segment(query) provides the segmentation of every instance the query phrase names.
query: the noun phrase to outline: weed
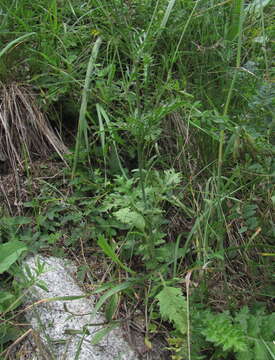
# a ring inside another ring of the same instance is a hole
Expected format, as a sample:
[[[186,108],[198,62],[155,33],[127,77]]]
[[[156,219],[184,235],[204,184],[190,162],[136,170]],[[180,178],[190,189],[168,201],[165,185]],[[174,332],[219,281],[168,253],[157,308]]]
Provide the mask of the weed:
[[[166,326],[166,339],[173,359],[250,359],[274,358],[271,332],[272,310],[272,258],[274,254],[274,95],[272,57],[272,2],[253,0],[248,3],[242,0],[226,1],[169,1],[71,0],[67,2],[37,0],[31,5],[28,0],[12,1],[2,0],[0,8],[0,78],[3,84],[0,108],[0,165],[9,159],[20,184],[26,187],[21,171],[27,173],[28,183],[28,198],[20,196],[21,217],[12,217],[13,203],[9,189],[2,194],[7,206],[0,223],[1,246],[7,247],[20,244],[25,251],[43,251],[77,257],[83,262],[79,272],[81,280],[95,278],[86,259],[92,252],[103,261],[104,280],[111,280],[96,307],[97,311],[104,303],[110,320],[122,305],[116,297],[123,291],[125,301],[132,305],[136,299],[145,299],[138,304],[145,313],[146,323],[144,340],[148,348],[153,346],[152,338],[163,333],[159,316]],[[62,180],[52,174],[44,179],[34,175],[30,158],[47,155],[50,145],[63,156],[63,147],[45,120],[44,111],[50,121],[58,118],[63,129],[69,121],[78,125],[72,130],[76,146],[64,158],[69,167],[62,169]],[[258,301],[266,302],[265,310],[256,310]],[[52,113],[66,106],[64,113]]]

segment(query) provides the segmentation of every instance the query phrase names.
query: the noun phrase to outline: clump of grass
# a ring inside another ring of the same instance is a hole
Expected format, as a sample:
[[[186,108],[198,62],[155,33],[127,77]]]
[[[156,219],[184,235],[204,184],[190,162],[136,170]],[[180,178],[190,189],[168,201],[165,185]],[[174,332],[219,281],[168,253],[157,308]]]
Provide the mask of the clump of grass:
[[[36,103],[35,98],[29,87],[20,84],[14,83],[6,84],[1,83],[0,88],[0,150],[2,161],[6,161],[9,165],[15,174],[18,168],[24,168],[24,161],[30,161],[34,157],[47,158],[53,150],[57,152],[64,162],[63,154],[68,151],[63,142],[57,137],[45,116],[40,110]]]

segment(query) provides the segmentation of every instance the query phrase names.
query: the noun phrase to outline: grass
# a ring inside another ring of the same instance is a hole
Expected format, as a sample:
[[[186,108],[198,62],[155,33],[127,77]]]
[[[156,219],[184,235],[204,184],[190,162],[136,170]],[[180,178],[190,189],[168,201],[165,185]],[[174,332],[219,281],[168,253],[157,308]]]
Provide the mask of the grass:
[[[0,9],[0,78],[2,85],[0,112],[0,148],[4,154],[0,161],[11,163],[15,174],[18,166],[24,162],[29,170],[22,174],[34,185],[24,190],[27,202],[22,207],[23,223],[16,217],[8,217],[4,206],[0,234],[3,245],[13,238],[37,250],[77,257],[84,267],[78,270],[81,279],[94,278],[88,265],[92,246],[99,259],[104,259],[102,283],[111,280],[109,289],[97,306],[122,291],[126,307],[133,308],[134,299],[147,299],[138,303],[146,318],[145,341],[148,348],[156,335],[164,338],[170,348],[171,359],[196,359],[203,355],[210,359],[239,359],[239,352],[253,345],[237,343],[228,349],[212,328],[213,336],[209,335],[210,323],[205,312],[201,317],[209,328],[200,333],[196,312],[210,310],[223,313],[215,318],[238,333],[237,324],[244,303],[249,306],[248,318],[266,316],[254,310],[263,302],[267,312],[272,313],[272,258],[274,254],[274,97],[272,53],[272,1],[246,3],[242,0],[226,1],[118,1],[37,1],[31,5],[27,0],[10,2],[3,0]],[[63,176],[34,177],[32,160],[47,152],[51,145],[71,167],[43,160],[45,166],[62,168]],[[172,306],[157,300],[161,291],[169,291],[175,295],[174,307],[184,311],[177,299],[186,298],[187,314],[186,332],[178,324],[177,315],[168,316],[164,306]],[[70,148],[71,154],[63,155],[66,150],[53,130],[58,127],[71,137],[62,139]],[[12,213],[11,194],[1,185],[3,197]],[[268,336],[266,348],[272,351]],[[53,124],[46,125],[45,115]],[[129,287],[128,276],[135,285]],[[231,310],[229,321],[225,310]]]
[[[28,161],[31,161],[30,153],[46,158],[49,156],[50,151],[55,151],[66,164],[63,154],[67,152],[66,146],[62,142],[56,135],[47,120],[45,116],[39,109],[35,101],[34,95],[28,87],[13,82],[9,84],[0,84],[1,88],[0,92],[1,96],[0,121],[0,130],[2,135],[0,148],[3,158],[10,166],[16,177],[17,167],[25,168],[24,161],[28,166]]]

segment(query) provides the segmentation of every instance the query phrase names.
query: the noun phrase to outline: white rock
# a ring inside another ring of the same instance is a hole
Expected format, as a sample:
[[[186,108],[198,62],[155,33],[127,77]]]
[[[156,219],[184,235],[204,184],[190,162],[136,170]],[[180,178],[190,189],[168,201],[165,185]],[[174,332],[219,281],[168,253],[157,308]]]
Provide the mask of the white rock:
[[[35,331],[39,333],[45,348],[50,352],[53,359],[60,360],[127,360],[137,360],[138,356],[130,347],[123,337],[122,329],[117,328],[109,332],[98,345],[92,345],[91,341],[94,335],[103,326],[88,326],[89,335],[75,334],[66,334],[65,330],[81,330],[88,324],[102,323],[106,321],[102,314],[97,314],[92,319],[91,314],[94,308],[93,301],[86,298],[77,300],[45,302],[35,306],[26,313],[26,318],[30,323]],[[40,263],[46,263],[47,272],[41,275],[40,279],[46,283],[49,293],[36,286],[33,287],[29,293],[29,297],[25,306],[43,299],[64,296],[84,295],[84,293],[74,280],[72,276],[75,268],[72,264],[66,266],[66,262],[60,259],[52,257],[47,258],[39,256]],[[31,257],[26,260],[26,264],[31,268],[35,268],[35,258]],[[44,358],[42,354],[35,359],[41,360]],[[79,357],[75,357],[79,348],[80,350]],[[64,306],[65,302],[69,312],[65,310]],[[82,315],[78,316],[71,315],[70,313]]]

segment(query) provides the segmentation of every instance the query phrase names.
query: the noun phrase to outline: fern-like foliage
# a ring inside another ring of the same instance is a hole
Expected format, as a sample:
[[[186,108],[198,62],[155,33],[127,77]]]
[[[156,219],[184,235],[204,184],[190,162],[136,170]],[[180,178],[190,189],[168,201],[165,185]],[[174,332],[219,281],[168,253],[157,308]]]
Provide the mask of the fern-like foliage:
[[[173,323],[176,329],[183,335],[185,335],[187,331],[187,303],[185,298],[182,294],[182,290],[178,288],[165,286],[161,292],[156,297],[159,303],[160,312],[163,319],[167,320]]]
[[[222,346],[223,351],[227,352],[231,350],[238,352],[247,351],[248,349],[244,333],[241,327],[237,325],[233,324],[231,316],[228,312],[224,312],[220,314],[214,314],[210,312],[206,312],[203,322],[204,328],[201,333],[205,336],[206,340],[214,343],[217,347]]]
[[[275,360],[274,326],[275,322],[275,313],[267,314],[263,308],[255,309],[250,310],[246,305],[237,312],[232,314],[228,310],[221,313],[216,313],[196,307],[190,308],[191,332],[191,352],[192,360],[210,359],[215,360]],[[173,354],[172,358],[178,360],[185,360],[188,358],[187,345],[187,303],[180,289],[166,286],[156,297],[159,302],[160,312],[163,318],[172,322],[177,331],[173,333],[173,337],[168,339],[169,348]]]
[[[264,360],[275,359],[275,346],[273,342],[275,338],[274,333],[275,313],[270,314],[266,314],[262,308],[258,310],[253,314],[246,305],[235,315],[234,319],[234,323],[238,326],[240,325],[246,337],[248,347],[247,351],[240,352],[236,354],[236,360]]]
[[[143,231],[144,231],[145,227],[145,222],[144,218],[141,214],[136,211],[133,211],[128,207],[124,208],[122,208],[114,213],[115,217],[120,221],[125,224],[136,227],[138,230]]]
[[[197,334],[194,333],[194,336],[198,336],[203,335],[207,341],[213,344],[215,349],[213,359],[229,358],[231,359],[233,355],[236,360],[275,360],[274,329],[275,313],[268,314],[262,309],[253,312],[246,306],[232,316],[227,310],[219,314],[215,314],[209,311],[200,311],[196,318],[196,322],[200,324],[197,330]]]

